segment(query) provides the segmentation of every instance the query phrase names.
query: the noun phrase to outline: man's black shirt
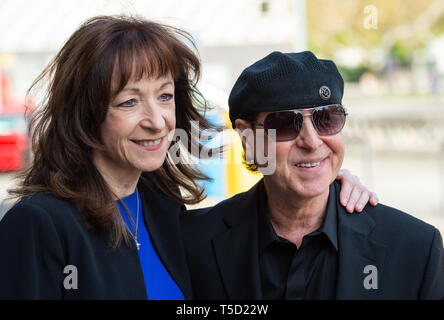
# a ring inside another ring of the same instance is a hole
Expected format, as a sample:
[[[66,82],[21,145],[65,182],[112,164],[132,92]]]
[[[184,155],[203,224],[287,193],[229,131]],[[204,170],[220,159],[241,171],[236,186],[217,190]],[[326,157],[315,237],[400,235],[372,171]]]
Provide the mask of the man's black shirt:
[[[319,229],[304,236],[300,248],[291,242],[277,235],[270,221],[268,207],[264,185],[262,184],[263,197],[259,197],[259,258],[261,285],[263,299],[335,299],[335,295],[337,275],[338,248],[337,225],[337,213],[335,195],[332,184],[330,188],[327,209],[323,224]]]

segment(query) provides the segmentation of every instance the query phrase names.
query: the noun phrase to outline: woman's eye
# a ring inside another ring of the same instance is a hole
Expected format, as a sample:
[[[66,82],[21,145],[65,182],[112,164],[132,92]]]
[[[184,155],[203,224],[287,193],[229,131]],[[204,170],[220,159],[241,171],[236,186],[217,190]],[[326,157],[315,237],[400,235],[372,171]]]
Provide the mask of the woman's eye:
[[[118,105],[120,107],[131,107],[135,105],[136,104],[136,100],[135,99],[131,99],[129,100],[128,100]]]
[[[169,101],[173,98],[173,95],[171,94],[167,94],[165,93],[160,96],[160,100],[164,102]]]

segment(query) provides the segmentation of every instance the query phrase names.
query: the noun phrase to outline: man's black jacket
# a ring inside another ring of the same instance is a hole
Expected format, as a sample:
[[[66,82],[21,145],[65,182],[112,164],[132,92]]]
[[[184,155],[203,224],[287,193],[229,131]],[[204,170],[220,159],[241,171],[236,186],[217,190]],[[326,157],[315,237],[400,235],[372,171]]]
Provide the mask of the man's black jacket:
[[[335,181],[333,191],[336,192],[338,218],[338,268],[336,294],[336,299],[444,299],[444,255],[441,236],[438,230],[432,226],[398,210],[380,204],[375,207],[367,205],[361,214],[349,214],[339,203],[339,184]],[[184,214],[181,219],[194,296],[195,299],[262,299],[258,251],[258,221],[257,210],[258,198],[264,194],[259,191],[264,181],[261,181],[250,190],[222,202],[212,208]],[[364,283],[365,277],[377,275],[377,283],[372,283],[373,288],[367,289]]]

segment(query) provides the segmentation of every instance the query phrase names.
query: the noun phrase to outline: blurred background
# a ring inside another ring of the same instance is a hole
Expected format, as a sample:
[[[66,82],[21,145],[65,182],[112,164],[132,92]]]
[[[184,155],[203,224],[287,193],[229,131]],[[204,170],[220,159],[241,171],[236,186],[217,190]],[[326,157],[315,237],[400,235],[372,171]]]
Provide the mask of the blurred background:
[[[319,58],[334,59],[346,81],[343,103],[350,111],[344,131],[346,142],[346,155],[343,167],[360,177],[362,182],[377,193],[382,203],[396,207],[436,226],[444,235],[444,57],[444,1],[440,0],[339,0],[186,0],[165,0],[161,1],[141,0],[62,0],[0,0],[0,199],[5,199],[8,189],[14,185],[13,175],[27,164],[31,156],[25,131],[26,121],[23,115],[23,104],[27,88],[81,22],[90,17],[101,14],[137,14],[156,21],[180,27],[191,33],[196,41],[203,65],[203,73],[199,88],[215,109],[207,115],[217,122],[229,124],[227,113],[227,97],[242,69],[273,51],[293,51],[312,50]],[[225,156],[236,160],[229,164],[207,161],[199,164],[214,180],[206,185],[208,198],[198,206],[210,205],[251,187],[261,177],[247,172],[240,163],[240,140],[232,138],[232,144]],[[1,201],[0,218],[10,205],[9,201]]]

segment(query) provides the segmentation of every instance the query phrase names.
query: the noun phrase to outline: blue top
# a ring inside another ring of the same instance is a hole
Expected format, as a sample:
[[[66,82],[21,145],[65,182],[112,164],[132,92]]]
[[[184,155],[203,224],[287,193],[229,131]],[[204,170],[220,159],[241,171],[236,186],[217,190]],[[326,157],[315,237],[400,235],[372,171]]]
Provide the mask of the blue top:
[[[139,197],[139,214],[137,242],[141,244],[138,252],[148,297],[149,300],[185,300],[184,296],[180,289],[168,272],[160,259],[153,246],[145,223],[140,195],[136,189],[132,194],[122,199],[130,212],[133,220],[133,225],[131,222],[126,211],[120,201],[116,201],[121,214],[125,222],[134,236],[135,232],[135,227],[137,219],[137,200]]]

